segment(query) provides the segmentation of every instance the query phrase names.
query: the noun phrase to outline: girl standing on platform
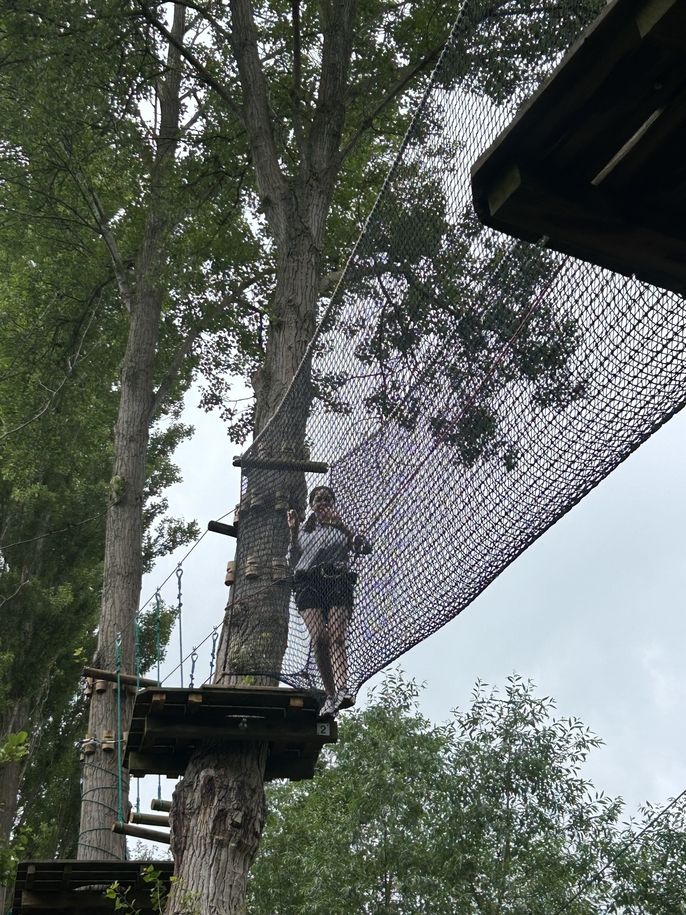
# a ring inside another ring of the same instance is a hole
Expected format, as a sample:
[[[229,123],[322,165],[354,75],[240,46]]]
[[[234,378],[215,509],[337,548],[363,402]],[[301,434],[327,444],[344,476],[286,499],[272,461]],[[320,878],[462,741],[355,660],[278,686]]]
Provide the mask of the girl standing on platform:
[[[287,557],[292,572],[296,606],[302,617],[310,635],[316,661],[328,697],[319,715],[327,716],[355,704],[347,683],[346,635],[352,612],[354,587],[357,575],[349,569],[350,552],[368,552],[370,546],[362,535],[354,535],[342,521],[336,507],[335,493],[329,486],[317,486],[310,492],[309,501],[312,512],[302,526],[296,512],[289,509],[287,517],[290,534],[290,542]]]

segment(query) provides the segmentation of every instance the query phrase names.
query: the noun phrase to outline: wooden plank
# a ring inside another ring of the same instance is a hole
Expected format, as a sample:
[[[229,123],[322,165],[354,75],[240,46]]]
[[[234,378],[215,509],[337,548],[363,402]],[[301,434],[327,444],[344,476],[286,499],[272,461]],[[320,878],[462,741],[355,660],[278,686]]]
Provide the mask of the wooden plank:
[[[106,900],[101,890],[92,887],[108,886],[117,879],[124,886],[136,886],[143,867],[151,863],[161,874],[163,879],[168,880],[173,872],[173,863],[169,861],[134,862],[57,860],[51,861],[19,862],[17,872],[13,908],[14,913],[52,913],[61,911],[68,915],[73,912],[113,911],[112,901]],[[140,897],[136,896],[134,901],[138,909],[146,915],[153,915],[148,892],[144,891]],[[26,885],[27,878],[30,886]]]
[[[596,188],[573,187],[568,189],[569,195],[528,175],[521,168],[517,170],[517,181],[510,179],[508,184],[509,196],[499,192],[492,212],[484,221],[493,227],[536,242],[543,236],[549,236],[551,246],[565,253],[603,265],[626,275],[636,275],[655,285],[686,292],[686,245],[684,240],[665,236],[659,229],[645,223],[635,224],[624,217],[621,205],[611,201]]]
[[[294,772],[299,779],[312,777],[323,743],[300,744],[295,750],[280,754],[268,755],[265,776],[267,781],[278,778],[292,778]],[[135,752],[131,754],[129,768],[132,775],[161,774],[173,778],[184,774],[190,756],[190,752],[186,752],[158,754],[154,752],[143,754]],[[333,734],[329,742],[333,742],[336,738]]]
[[[669,150],[674,134],[686,123],[686,85],[675,96],[634,145],[614,166],[602,183],[611,190],[619,190],[633,182],[636,188],[637,195],[643,196],[646,190],[651,191],[656,178],[663,182],[667,176],[663,169],[655,170],[655,165]],[[671,147],[678,150],[678,164],[684,164],[683,144],[678,141]],[[643,174],[641,170],[647,170],[647,175]],[[668,179],[671,187],[672,182]]]
[[[166,700],[166,692],[159,692],[155,691],[151,696],[151,702],[150,702],[153,713],[159,713],[165,704]]]
[[[144,748],[148,750],[159,740],[164,744],[171,740],[186,740],[197,744],[204,740],[223,740],[227,742],[252,740],[269,741],[277,739],[281,742],[299,742],[315,740],[317,736],[316,725],[305,720],[301,726],[258,718],[238,717],[223,724],[207,724],[197,720],[174,722],[150,716],[146,723]]]
[[[133,751],[128,755],[128,768],[132,776],[141,777],[147,774],[156,774],[165,775],[170,778],[174,778],[184,774],[189,755],[178,756],[171,754],[158,754],[150,752],[146,753]]]
[[[219,533],[226,536],[237,537],[237,529],[235,525],[230,525],[222,522],[214,521],[209,521],[206,529],[210,532]]]
[[[686,281],[686,228],[682,217],[686,199],[686,173],[683,150],[686,145],[686,0],[614,0],[567,53],[559,66],[476,163],[472,172],[474,201],[479,216],[487,225],[533,242],[546,236],[550,247],[683,294]],[[527,173],[526,183],[516,176]],[[592,193],[600,187],[604,195]]]
[[[170,828],[170,818],[168,813],[160,813],[156,814],[150,813],[141,813],[132,811],[129,817],[129,821],[135,825],[150,826],[154,826]]]
[[[114,912],[114,902],[106,898],[103,892],[94,892],[84,891],[76,893],[37,893],[27,890],[21,892],[20,903],[20,913],[32,913],[62,911],[66,913],[83,911]]]
[[[163,799],[157,798],[153,798],[150,803],[151,809],[157,811],[161,811],[169,813],[171,810],[171,801]]]
[[[170,844],[170,836],[169,832],[164,832],[160,830],[149,828],[128,823],[114,823],[112,827],[112,832],[119,834],[144,839],[148,841],[153,841],[165,844]]]
[[[83,676],[106,681],[116,683],[118,674],[116,672],[90,667],[83,667]],[[157,687],[158,683],[155,679],[140,677],[139,679],[136,675],[123,673],[120,674],[121,682],[127,685],[146,687]]]
[[[473,168],[474,176],[485,168],[500,168],[509,157],[511,148],[515,147],[523,153],[540,152],[553,136],[558,138],[575,129],[578,113],[613,70],[618,59],[637,46],[640,36],[634,24],[627,21],[626,6],[633,10],[641,5],[637,2],[626,3],[621,0],[616,0],[606,6],[597,19],[584,31],[549,77],[520,109],[510,123],[476,162]]]
[[[635,17],[636,26],[639,34],[642,39],[648,36],[655,28],[658,24],[662,23],[662,28],[657,34],[663,34],[666,14],[670,12],[674,12],[677,0],[647,0],[638,10]],[[673,28],[673,23],[669,27]]]
[[[639,59],[614,72],[604,85],[598,87],[596,93],[579,112],[575,128],[553,147],[551,142],[539,148],[539,160],[546,161],[560,173],[581,180],[591,181],[636,134],[647,121],[663,106],[678,87],[676,75],[672,77],[656,64],[649,69]],[[653,85],[662,84],[660,92],[654,92]]]
[[[235,456],[233,459],[233,466],[251,470],[256,469],[263,470],[286,471],[314,473],[319,473],[324,474],[328,472],[330,466],[324,462],[300,460],[290,460],[274,458],[268,458]]]

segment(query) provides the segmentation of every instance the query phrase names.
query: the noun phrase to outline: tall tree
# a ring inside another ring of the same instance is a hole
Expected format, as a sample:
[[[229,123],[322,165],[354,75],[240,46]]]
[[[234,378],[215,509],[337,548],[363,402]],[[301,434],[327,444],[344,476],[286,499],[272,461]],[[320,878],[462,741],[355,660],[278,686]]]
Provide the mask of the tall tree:
[[[387,677],[365,708],[342,721],[339,743],[327,750],[320,772],[314,782],[270,786],[268,827],[249,882],[250,911],[258,915],[346,915],[351,912],[367,915],[483,915],[620,912],[630,915],[672,915],[680,910],[686,869],[686,806],[678,803],[640,837],[639,832],[658,811],[648,806],[630,824],[622,824],[623,803],[599,791],[583,776],[584,763],[601,742],[576,719],[556,715],[552,700],[538,696],[531,684],[512,676],[502,691],[478,684],[467,707],[456,710],[447,724],[435,726],[418,711],[416,685],[393,673]]]
[[[3,254],[17,283],[34,289],[22,299],[13,288],[6,293],[18,336],[31,350],[27,368],[6,337],[5,380],[35,375],[28,390],[34,398],[7,396],[3,403],[3,439],[9,448],[26,429],[35,437],[20,441],[26,452],[33,445],[32,460],[23,466],[16,447],[12,463],[3,465],[3,535],[7,564],[2,576],[3,593],[15,620],[30,592],[41,607],[35,562],[16,552],[26,541],[37,555],[54,560],[45,570],[45,588],[54,598],[55,618],[40,629],[61,651],[49,653],[50,662],[63,667],[70,650],[94,627],[93,604],[101,594],[97,654],[99,665],[112,667],[117,634],[122,633],[124,669],[133,669],[133,627],[146,555],[184,541],[194,529],[174,522],[152,530],[165,506],[157,495],[174,478],[167,457],[187,430],[174,422],[175,409],[197,366],[200,333],[221,329],[218,351],[229,366],[243,359],[251,344],[251,316],[237,329],[232,315],[248,305],[239,298],[247,284],[239,271],[252,235],[237,211],[240,187],[207,138],[194,132],[200,109],[184,89],[176,44],[193,28],[181,3],[172,7],[170,42],[156,40],[148,25],[119,2],[40,3],[18,2],[2,12],[0,89],[6,114],[0,136]],[[112,810],[116,808],[116,763],[99,750],[97,764],[84,768],[83,857],[121,856],[124,839],[111,834]],[[115,703],[111,691],[91,702],[89,732],[97,738],[115,725]],[[34,480],[50,513],[34,498],[27,522],[26,491],[10,474],[13,466]],[[80,552],[79,536],[60,540],[58,534],[90,516],[100,517],[99,536],[88,539],[88,525],[76,528],[88,547]],[[60,625],[70,626],[76,617],[71,593],[79,587],[89,610],[60,645]],[[38,631],[30,630],[16,641],[38,659]],[[160,417],[173,420],[170,426],[151,432]],[[25,243],[18,254],[14,241],[23,231]],[[29,675],[15,652],[14,669]],[[74,556],[86,565],[83,583]],[[27,298],[31,308],[23,315],[20,304]],[[242,354],[236,356],[236,336],[241,338]],[[59,460],[49,458],[59,442]],[[151,543],[143,542],[146,523]]]
[[[0,235],[0,308],[4,319],[0,340],[0,740],[19,729],[30,733],[30,756],[0,770],[0,841],[7,842],[19,816],[26,822],[28,800],[40,793],[62,792],[67,784],[78,792],[78,762],[73,729],[82,718],[75,696],[81,668],[93,649],[101,586],[108,471],[112,458],[111,434],[117,403],[115,385],[123,344],[116,322],[117,303],[102,263],[84,241],[79,260],[70,241],[11,218],[18,207],[30,205],[22,189],[3,187],[2,202],[6,220]],[[169,457],[177,443],[190,430],[171,420],[167,428],[155,430],[147,469],[145,565],[193,532],[193,528],[167,517],[162,490],[179,476]],[[47,840],[40,845],[46,857],[66,845],[74,856],[76,846],[64,834],[52,847]],[[64,744],[57,752],[47,744],[61,733]],[[54,817],[52,825],[64,829],[71,816]],[[21,778],[28,770],[33,786],[20,790]]]
[[[358,7],[356,1],[281,4],[233,0],[227,5],[197,5],[213,38],[202,48],[180,47],[181,55],[212,94],[213,102],[245,132],[251,158],[252,207],[264,226],[264,243],[272,252],[274,273],[266,304],[267,329],[262,358],[252,378],[255,395],[253,433],[260,433],[282,399],[304,355],[315,328],[320,297],[342,264],[340,252],[349,247],[407,122],[407,91],[418,92],[447,35],[451,13],[441,5],[372,3]],[[257,849],[264,820],[263,783],[266,745],[248,744],[204,747],[194,755],[175,794],[172,812],[172,847],[179,879],[170,896],[169,912],[177,912],[184,889],[201,892],[203,909],[225,913],[243,911],[247,872]],[[278,670],[285,643],[287,608],[258,598],[254,584],[241,575],[253,536],[260,536],[249,517],[242,521],[237,556],[236,601],[242,609],[223,632],[218,660],[220,682],[231,683],[243,671],[242,658],[256,651],[268,658],[267,669]],[[308,405],[293,422],[294,432],[284,446],[298,453],[302,447]],[[142,12],[168,40],[172,37],[151,6],[140,0]],[[285,553],[285,519],[274,553]],[[266,631],[268,644],[258,642]]]

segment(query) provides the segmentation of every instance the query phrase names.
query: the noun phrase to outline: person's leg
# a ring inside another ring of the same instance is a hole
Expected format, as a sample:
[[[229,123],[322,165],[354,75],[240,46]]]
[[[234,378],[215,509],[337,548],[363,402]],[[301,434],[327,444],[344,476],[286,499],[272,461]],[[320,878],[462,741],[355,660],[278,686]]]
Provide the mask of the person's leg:
[[[331,663],[334,681],[336,686],[336,698],[340,702],[350,706],[352,697],[349,695],[347,682],[348,670],[346,642],[346,635],[352,609],[348,606],[337,605],[330,608],[329,615],[329,632]]]
[[[323,610],[318,608],[308,608],[299,611],[309,632],[317,664],[327,696],[333,697],[335,693],[335,680],[332,669],[332,662],[330,649],[329,636]]]

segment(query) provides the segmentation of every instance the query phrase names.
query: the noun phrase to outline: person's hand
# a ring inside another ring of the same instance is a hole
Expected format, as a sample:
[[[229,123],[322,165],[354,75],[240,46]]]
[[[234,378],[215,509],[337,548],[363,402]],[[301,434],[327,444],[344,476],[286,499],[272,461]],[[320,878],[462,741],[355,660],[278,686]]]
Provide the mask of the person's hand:
[[[353,552],[359,555],[369,555],[372,551],[372,545],[368,539],[362,534],[358,533],[353,537],[352,544]]]
[[[327,514],[326,519],[327,523],[334,525],[341,524],[341,518],[338,512],[335,507],[332,506],[327,509]]]
[[[292,532],[297,530],[299,526],[299,519],[296,511],[291,509],[287,513],[287,520],[288,526]]]

